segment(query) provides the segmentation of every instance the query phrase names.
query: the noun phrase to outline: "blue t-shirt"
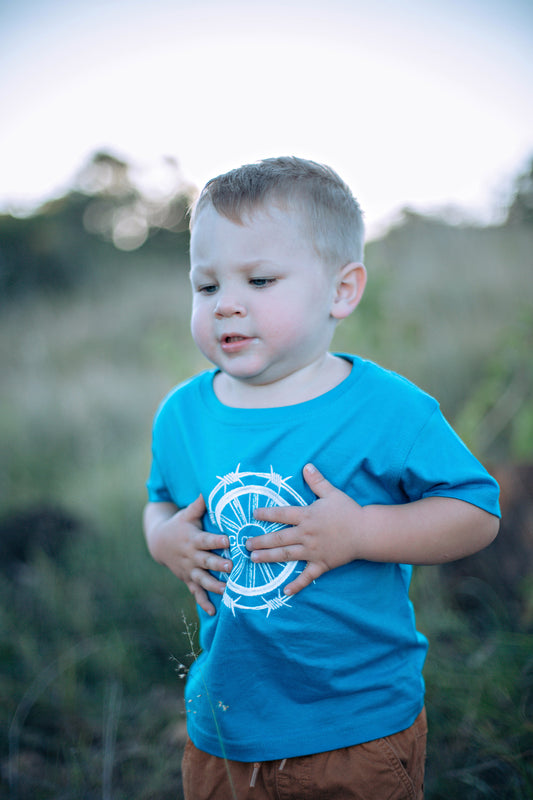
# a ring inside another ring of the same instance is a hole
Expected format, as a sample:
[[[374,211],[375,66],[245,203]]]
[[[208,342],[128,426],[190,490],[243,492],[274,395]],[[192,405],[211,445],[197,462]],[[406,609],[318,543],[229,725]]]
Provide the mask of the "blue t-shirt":
[[[190,669],[185,695],[189,735],[198,749],[239,761],[262,761],[303,755],[345,747],[392,734],[411,725],[424,704],[423,669],[428,641],[416,630],[413,609],[408,596],[412,567],[401,564],[356,561],[325,573],[295,596],[285,597],[282,588],[304,569],[304,563],[253,564],[245,547],[246,538],[274,529],[272,523],[254,521],[253,510],[260,505],[308,505],[316,499],[302,477],[303,465],[312,462],[330,482],[362,504],[401,504],[434,495],[462,499],[499,516],[497,485],[441,416],[437,402],[405,379],[357,356],[343,356],[353,363],[350,375],[334,389],[305,403],[278,408],[240,409],[220,404],[212,388],[215,371],[205,372],[171,392],[161,405],[154,423],[152,468],[148,483],[150,501],[171,501],[182,509],[202,493],[207,506],[203,529],[228,534],[233,568],[231,575],[216,574],[227,583],[224,595],[210,595],[217,612],[212,618],[199,609],[201,654]]]

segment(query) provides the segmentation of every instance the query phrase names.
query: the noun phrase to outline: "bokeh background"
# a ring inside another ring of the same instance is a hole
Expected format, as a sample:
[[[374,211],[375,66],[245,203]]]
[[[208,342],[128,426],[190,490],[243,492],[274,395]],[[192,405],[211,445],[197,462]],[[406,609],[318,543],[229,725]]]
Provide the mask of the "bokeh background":
[[[272,155],[297,154],[330,164],[347,180],[366,212],[369,285],[362,306],[339,328],[334,347],[371,358],[408,376],[439,399],[448,419],[501,482],[504,517],[501,535],[487,551],[451,566],[416,568],[412,591],[420,628],[431,639],[426,674],[430,737],[427,786],[428,800],[533,797],[533,284],[533,6],[527,0],[439,1],[403,0],[253,3],[167,0],[92,1],[22,0],[0,6],[0,375],[0,793],[9,799],[158,800],[181,797],[180,760],[184,737],[183,678],[197,648],[194,607],[180,583],[146,553],[140,522],[150,457],[150,421],[161,398],[173,385],[206,366],[189,339],[187,208],[206,179],[241,163]]]

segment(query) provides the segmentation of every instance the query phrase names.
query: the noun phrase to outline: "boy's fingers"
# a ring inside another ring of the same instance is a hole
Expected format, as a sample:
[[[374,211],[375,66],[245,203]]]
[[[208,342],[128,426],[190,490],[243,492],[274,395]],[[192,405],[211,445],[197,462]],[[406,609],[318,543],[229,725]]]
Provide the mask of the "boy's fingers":
[[[206,570],[222,572],[227,573],[231,572],[232,567],[232,563],[229,559],[224,559],[207,551],[202,555],[201,562],[201,566]]]
[[[212,616],[215,614],[216,610],[213,604],[211,603],[205,590],[193,582],[189,582],[187,585],[195,599],[197,604],[209,615]]]
[[[254,512],[254,518],[259,521],[276,522],[285,525],[297,525],[301,520],[303,507],[299,506],[273,506],[271,507],[259,507]]]
[[[191,570],[190,579],[190,583],[203,591],[208,591],[217,594],[223,594],[225,587],[225,582],[220,581],[205,570],[196,567],[195,569]]]
[[[264,548],[259,550],[254,550],[251,555],[251,560],[255,563],[280,563],[303,560],[302,545],[287,545],[285,546]]]
[[[201,493],[192,503],[183,510],[183,514],[184,518],[190,521],[194,521],[202,518],[206,511],[206,507],[204,499]]]
[[[208,551],[212,550],[225,549],[229,548],[229,541],[228,537],[222,534],[214,534],[203,531],[204,532],[198,532],[198,535],[194,534],[194,539],[195,547],[199,550],[203,550]]]
[[[248,538],[246,542],[246,547],[249,551],[260,550],[284,549],[299,544],[296,527],[291,526],[257,536]]]
[[[317,497],[324,497],[332,491],[336,491],[336,489],[322,474],[313,464],[307,464],[304,468],[303,473],[305,481]]]
[[[207,571],[202,569],[196,568],[191,571],[190,580],[186,584],[199,606],[208,614],[212,616],[216,613],[216,609],[209,599],[207,592],[223,595],[226,585],[224,581],[219,581]]]
[[[294,595],[309,585],[321,575],[325,570],[321,569],[317,564],[308,564],[302,573],[293,581],[284,588],[284,593],[289,596]]]

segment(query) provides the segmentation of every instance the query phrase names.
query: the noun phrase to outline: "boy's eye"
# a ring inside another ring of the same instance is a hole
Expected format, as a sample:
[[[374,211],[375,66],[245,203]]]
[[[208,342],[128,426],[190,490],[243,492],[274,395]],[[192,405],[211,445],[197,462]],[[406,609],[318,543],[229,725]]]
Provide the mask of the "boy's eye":
[[[208,295],[215,293],[218,287],[214,284],[210,284],[210,285],[199,286],[197,291],[200,293]]]
[[[250,280],[250,284],[257,288],[264,288],[271,285],[275,282],[276,278],[254,278]]]

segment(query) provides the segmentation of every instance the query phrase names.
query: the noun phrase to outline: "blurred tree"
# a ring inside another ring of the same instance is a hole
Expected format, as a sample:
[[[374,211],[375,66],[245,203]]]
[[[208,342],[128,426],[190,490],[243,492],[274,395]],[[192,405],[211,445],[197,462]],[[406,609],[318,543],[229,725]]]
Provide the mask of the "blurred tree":
[[[515,193],[507,214],[507,224],[520,224],[533,225],[533,159],[532,157],[528,169],[517,178],[515,185]]]
[[[30,217],[22,218],[8,214],[0,215],[0,302],[44,290],[57,292],[75,288],[97,272],[96,266],[104,261],[108,269],[124,263],[118,256],[117,250],[129,252],[142,248],[146,257],[165,252],[172,254],[173,261],[186,253],[188,246],[188,210],[195,189],[185,182],[178,165],[173,159],[165,159],[157,171],[136,169],[110,153],[96,152],[75,176],[73,189],[63,197],[45,204]]]
[[[86,230],[111,242],[120,250],[131,251],[143,246],[147,240],[162,231],[178,234],[188,231],[188,208],[194,195],[194,188],[185,182],[175,159],[165,158],[157,170],[131,167],[126,162],[106,152],[97,152],[79,172],[76,181],[77,187],[91,198],[82,218]]]
[[[30,294],[42,289],[55,291],[69,289],[78,283],[81,275],[85,271],[90,250],[89,238],[81,226],[81,218],[86,199],[77,193],[71,193],[67,197],[47,204],[30,218],[17,218],[10,215],[0,215],[0,297],[4,302],[12,298]]]
[[[107,152],[99,151],[92,156],[89,160],[79,171],[75,179],[76,188],[88,196],[102,195],[115,196],[121,198],[130,196],[134,191],[133,187],[129,179],[129,167],[126,162]]]

